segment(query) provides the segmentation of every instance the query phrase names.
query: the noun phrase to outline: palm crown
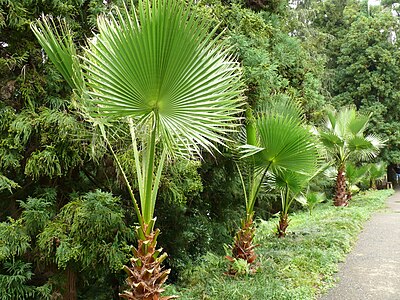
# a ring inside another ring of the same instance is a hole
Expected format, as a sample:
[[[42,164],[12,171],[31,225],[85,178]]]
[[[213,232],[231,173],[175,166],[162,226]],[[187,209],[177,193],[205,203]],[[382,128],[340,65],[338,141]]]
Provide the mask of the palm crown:
[[[98,34],[88,42],[82,56],[78,56],[68,27],[61,20],[58,31],[52,18],[45,18],[32,25],[32,29],[51,60],[80,98],[86,110],[97,122],[101,122],[100,116],[129,122],[133,127],[131,131],[134,135],[139,125],[144,125],[150,137],[145,146],[150,151],[149,156],[154,155],[155,145],[159,140],[170,155],[187,152],[200,154],[201,148],[211,151],[216,148],[214,143],[223,143],[226,138],[226,134],[234,129],[241,103],[241,94],[240,67],[214,36],[215,32],[208,33],[204,21],[200,21],[186,8],[186,4],[177,0],[157,0],[152,2],[140,2],[138,8],[134,13],[116,8],[113,14],[98,16]],[[146,218],[147,223],[152,217],[151,212]],[[149,201],[142,201],[143,206]],[[153,171],[150,161],[149,168]]]
[[[378,137],[372,134],[364,135],[370,116],[358,114],[354,107],[345,107],[338,111],[328,111],[325,127],[320,133],[321,141],[326,147],[329,153],[341,164],[351,158],[355,160],[367,160],[373,158],[379,153],[379,149],[383,146],[383,141]]]
[[[303,125],[302,112],[300,106],[292,100],[287,101],[279,103],[271,103],[265,106],[254,118],[248,114],[248,122],[246,127],[247,143],[240,147],[243,159],[246,165],[253,169],[250,173],[247,193],[245,192],[247,213],[252,214],[257,194],[268,172],[277,175],[286,172],[305,174],[311,174],[316,170],[317,166],[318,153],[311,132]]]

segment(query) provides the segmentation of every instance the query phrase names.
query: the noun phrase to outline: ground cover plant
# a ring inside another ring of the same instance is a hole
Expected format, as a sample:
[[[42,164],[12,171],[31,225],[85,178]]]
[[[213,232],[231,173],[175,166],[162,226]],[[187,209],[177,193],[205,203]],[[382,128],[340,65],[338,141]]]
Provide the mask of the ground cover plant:
[[[253,299],[277,299],[281,300],[306,299],[312,299],[332,285],[334,281],[333,276],[338,268],[338,264],[351,249],[365,221],[370,217],[372,213],[384,207],[384,203],[387,197],[392,194],[394,190],[380,190],[363,192],[355,196],[347,208],[335,207],[328,203],[322,204],[315,208],[312,215],[305,211],[292,214],[290,229],[285,239],[279,239],[275,235],[276,220],[260,221],[255,238],[260,245],[257,249],[259,255],[260,271],[252,276],[248,276],[244,267],[241,274],[234,278],[222,274],[226,267],[225,259],[208,253],[200,262],[187,269],[183,274],[179,285],[169,287],[174,293],[179,295],[181,300],[208,299],[230,299],[234,300]]]

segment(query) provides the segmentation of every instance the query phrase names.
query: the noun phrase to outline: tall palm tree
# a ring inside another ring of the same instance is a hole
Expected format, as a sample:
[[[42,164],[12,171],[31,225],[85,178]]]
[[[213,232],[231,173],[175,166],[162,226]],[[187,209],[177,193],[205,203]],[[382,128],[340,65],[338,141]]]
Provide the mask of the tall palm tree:
[[[254,114],[250,108],[246,110],[246,144],[240,147],[241,159],[237,164],[242,183],[246,207],[246,217],[242,221],[242,226],[236,234],[231,256],[226,257],[230,260],[243,259],[250,264],[254,262],[256,258],[252,241],[254,237],[255,229],[253,221],[255,203],[259,192],[263,184],[273,175],[279,174],[284,171],[288,171],[305,175],[314,171],[316,167],[318,153],[312,135],[308,129],[303,126],[302,112],[298,104],[289,100],[277,103],[270,103]]]
[[[199,20],[184,0],[140,0],[137,9],[116,9],[108,15],[99,16],[97,21],[98,31],[94,38],[88,40],[88,45],[80,57],[72,41],[72,34],[63,21],[56,23],[50,18],[45,18],[32,25],[32,29],[50,59],[73,89],[84,114],[94,125],[98,125],[104,138],[113,154],[128,187],[139,224],[137,231],[138,246],[134,248],[130,265],[125,267],[130,288],[120,296],[126,299],[170,299],[171,297],[159,297],[163,291],[162,286],[170,270],[164,270],[160,265],[167,255],[160,249],[155,249],[159,230],[154,228],[155,220],[154,214],[161,173],[167,157],[178,155],[201,155],[201,148],[211,152],[216,149],[216,143],[224,144],[228,134],[236,128],[235,122],[242,105],[242,88],[240,67],[215,35],[215,31],[209,34],[205,20]],[[140,202],[136,200],[130,181],[125,174],[108,138],[106,124],[124,123],[129,129],[133,150]]]
[[[371,134],[365,136],[365,131],[369,121],[370,116],[363,115],[358,113],[354,107],[343,107],[340,111],[331,110],[327,111],[327,119],[324,128],[319,132],[320,138],[332,160],[334,160],[337,168],[337,172],[334,203],[337,206],[348,206],[345,170],[347,160],[358,161],[364,161],[376,157],[384,143],[378,136]]]

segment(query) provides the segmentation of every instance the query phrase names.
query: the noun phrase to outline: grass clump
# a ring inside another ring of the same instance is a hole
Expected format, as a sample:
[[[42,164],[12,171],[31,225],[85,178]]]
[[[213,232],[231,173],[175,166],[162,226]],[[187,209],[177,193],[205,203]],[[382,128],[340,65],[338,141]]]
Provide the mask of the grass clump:
[[[338,264],[352,248],[364,223],[375,211],[384,207],[385,199],[392,194],[393,190],[369,191],[355,196],[348,207],[335,207],[328,203],[322,204],[316,208],[312,215],[303,211],[291,215],[290,229],[286,238],[278,239],[275,234],[277,218],[267,221],[259,221],[256,236],[256,242],[261,245],[257,248],[260,264],[258,272],[254,275],[244,275],[233,278],[223,274],[227,269],[227,261],[222,257],[209,253],[199,261],[188,267],[181,277],[180,282],[176,285],[168,287],[171,293],[179,295],[181,300],[191,300],[226,299],[235,300],[258,299],[300,300],[313,299],[333,284],[333,274],[338,270]]]

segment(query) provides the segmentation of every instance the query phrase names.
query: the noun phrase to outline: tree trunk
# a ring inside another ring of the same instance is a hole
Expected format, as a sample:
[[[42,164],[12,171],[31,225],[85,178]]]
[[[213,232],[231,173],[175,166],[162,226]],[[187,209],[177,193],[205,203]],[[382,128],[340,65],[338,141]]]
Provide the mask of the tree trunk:
[[[286,236],[286,230],[289,224],[288,215],[289,214],[281,214],[280,217],[279,223],[277,227],[278,233],[278,238],[282,238]]]
[[[352,198],[352,193],[350,189],[350,188],[349,186],[347,193],[347,200],[346,198],[347,204]]]
[[[346,188],[346,181],[344,171],[345,169],[345,165],[342,165],[339,169],[338,171],[336,183],[336,188],[334,201],[334,205],[337,206],[347,206],[348,204]]]
[[[161,254],[163,248],[156,249],[159,230],[153,230],[150,234],[146,234],[148,224],[144,224],[144,228],[139,227],[137,230],[141,230],[141,234],[137,233],[138,239],[138,249],[132,247],[133,255],[129,266],[123,266],[128,276],[126,282],[129,288],[129,289],[120,294],[120,297],[129,300],[165,300],[176,299],[176,296],[161,296],[161,293],[165,290],[161,287],[167,279],[170,269],[164,270],[161,264],[168,255],[165,253]],[[140,239],[140,236],[144,236],[144,239]]]
[[[77,300],[76,280],[76,274],[71,267],[67,267],[66,271],[67,281],[65,287],[65,291],[63,295],[63,300]]]
[[[253,214],[247,216],[245,220],[242,220],[242,225],[236,234],[234,239],[234,243],[232,247],[232,256],[225,256],[231,262],[240,259],[245,260],[250,266],[250,272],[256,272],[256,267],[255,263],[257,256],[254,249],[259,245],[253,245],[253,239],[255,235],[255,227],[253,221]],[[228,272],[229,275],[236,275],[237,271],[236,269],[231,267]]]

